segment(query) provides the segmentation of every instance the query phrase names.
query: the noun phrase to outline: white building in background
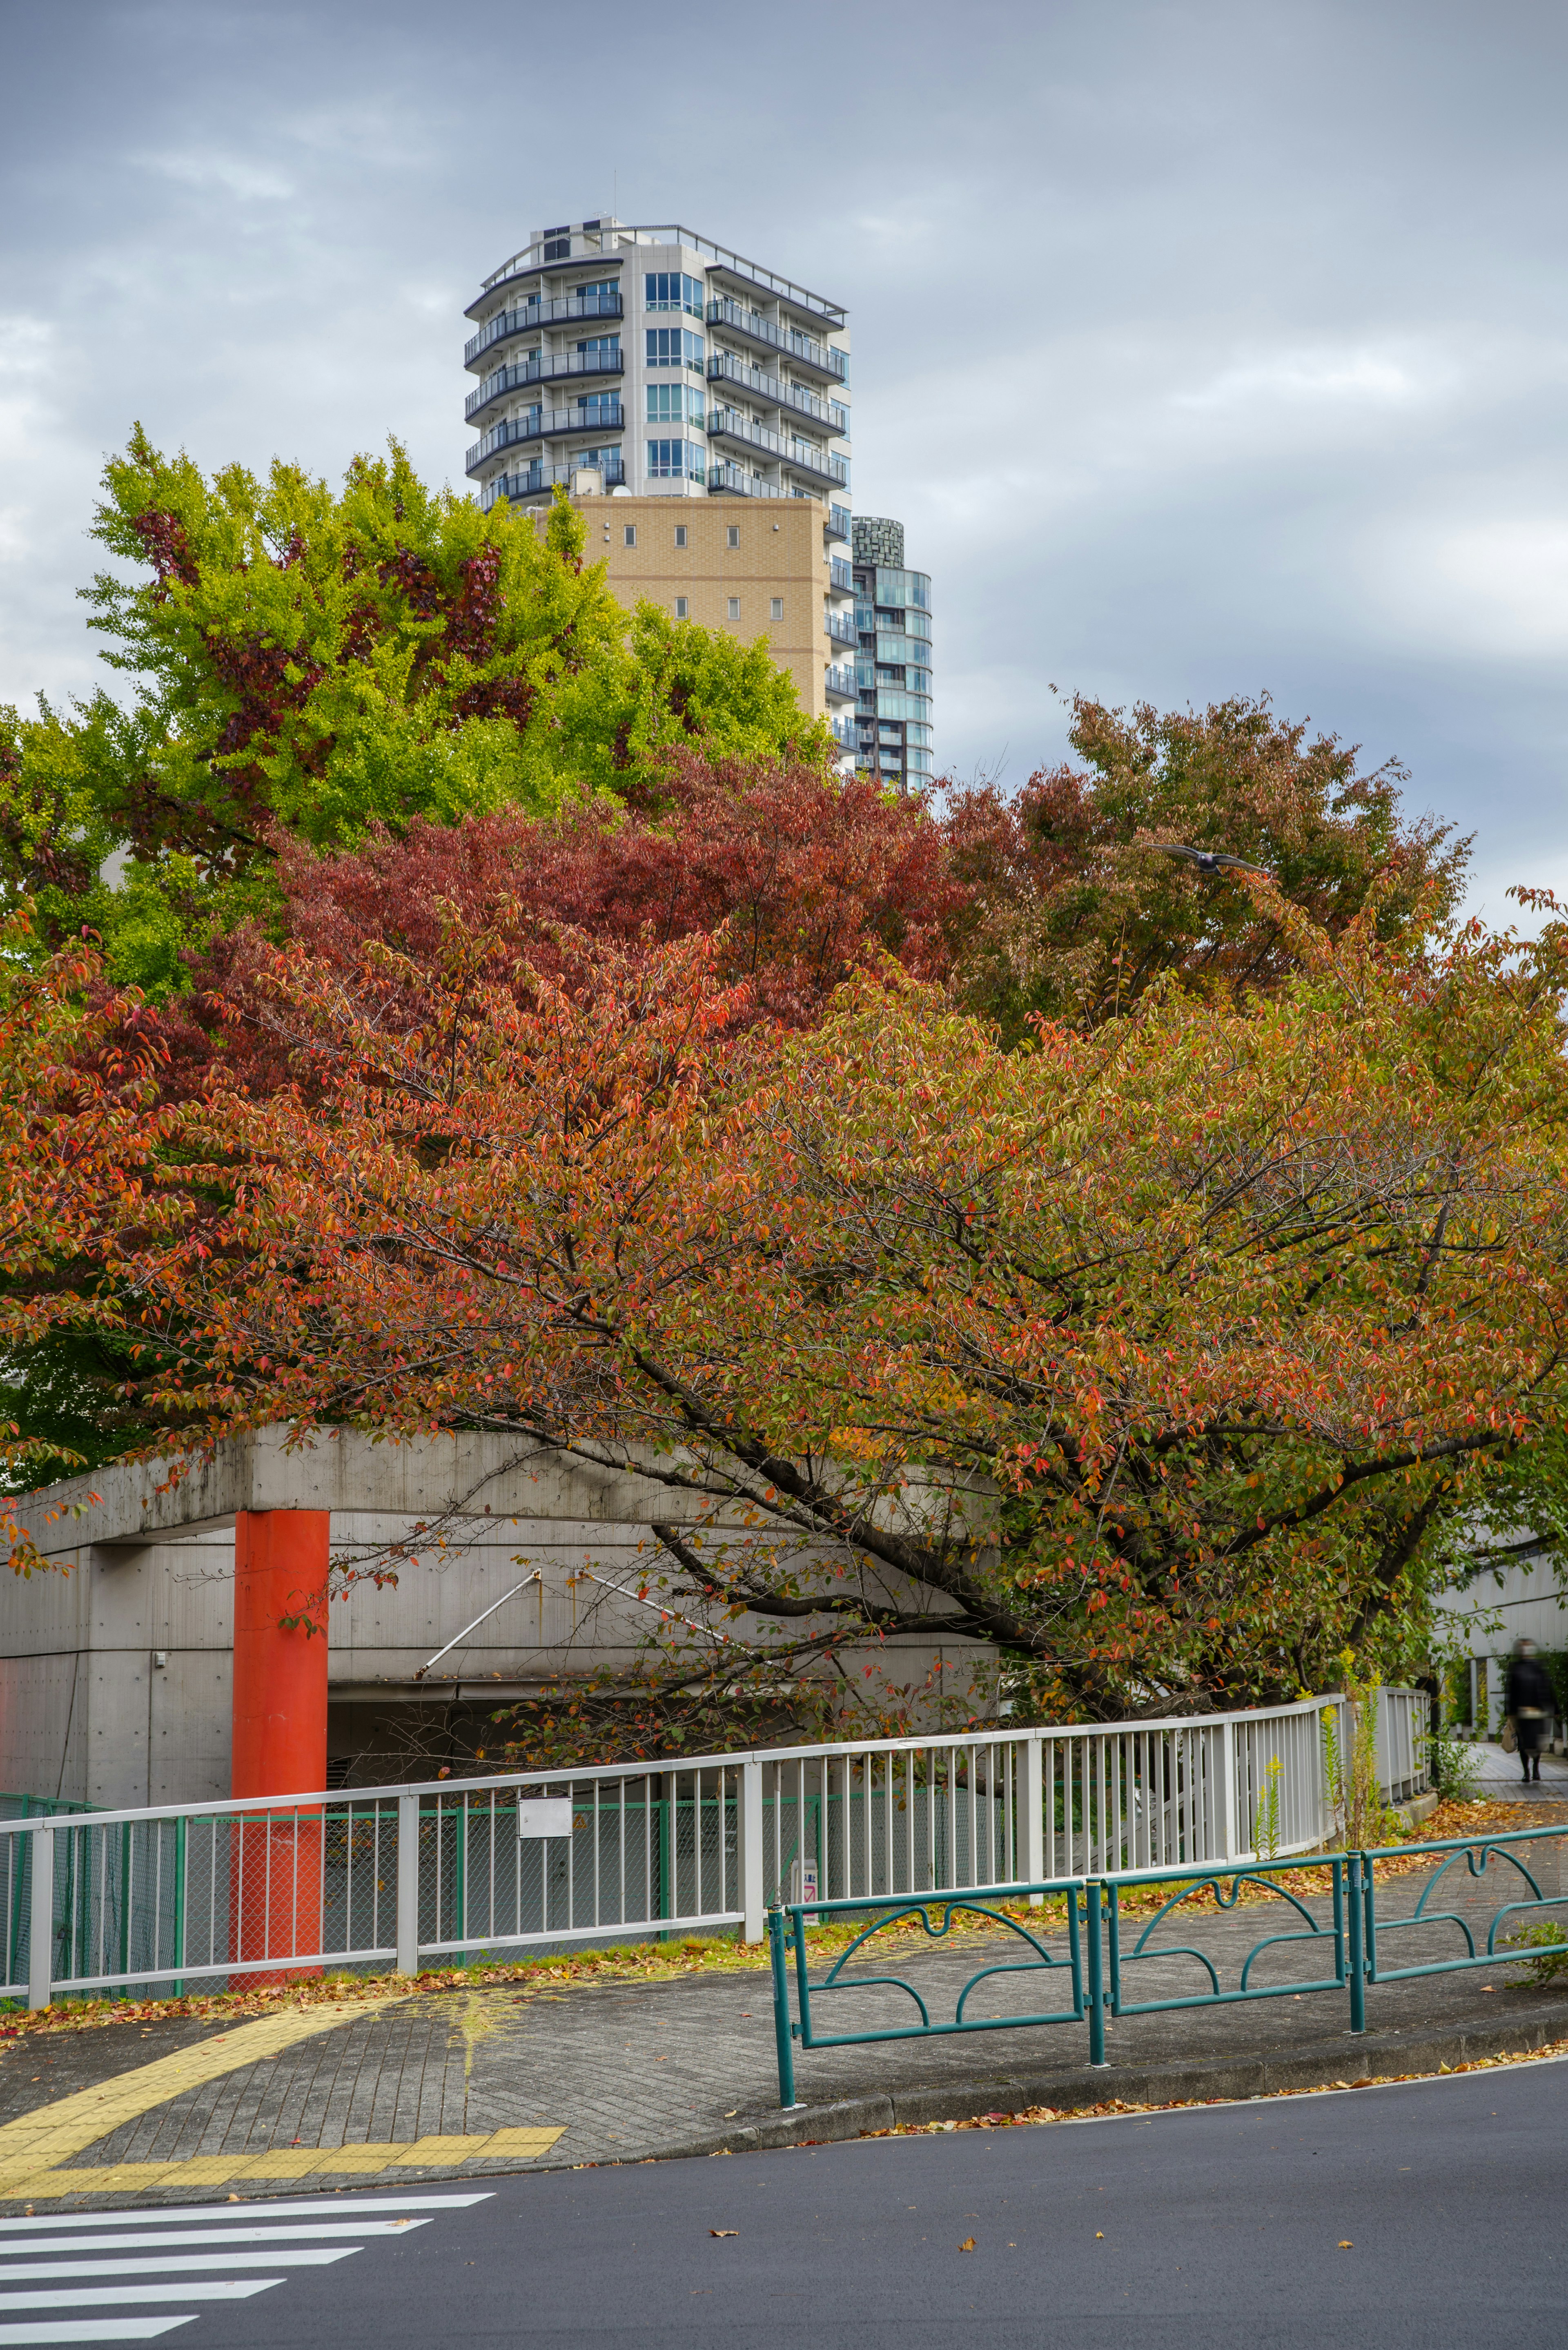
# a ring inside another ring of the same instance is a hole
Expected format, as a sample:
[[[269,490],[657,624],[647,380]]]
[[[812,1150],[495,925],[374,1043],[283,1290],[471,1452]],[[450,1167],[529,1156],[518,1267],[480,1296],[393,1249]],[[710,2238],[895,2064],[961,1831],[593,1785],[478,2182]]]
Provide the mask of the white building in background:
[[[475,384],[465,403],[466,419],[481,434],[467,452],[466,470],[486,507],[504,493],[515,504],[588,469],[632,494],[822,499],[837,538],[848,543],[850,476],[849,335],[844,307],[682,226],[628,226],[610,217],[533,233],[526,245],[490,274],[466,315],[476,323],[464,360]]]
[[[682,226],[628,226],[609,216],[538,232],[489,276],[466,314],[476,325],[464,353],[472,384],[464,414],[481,434],[467,451],[466,470],[486,510],[498,499],[543,506],[560,485],[578,503],[607,495],[622,503],[590,531],[591,554],[607,561],[610,590],[629,604],[646,596],[680,619],[732,630],[747,642],[765,633],[774,659],[794,674],[805,710],[827,718],[846,758],[857,750],[856,584],[851,565],[849,335],[844,307]],[[699,522],[690,502],[722,501],[725,522]],[[649,499],[680,503],[650,510]]]

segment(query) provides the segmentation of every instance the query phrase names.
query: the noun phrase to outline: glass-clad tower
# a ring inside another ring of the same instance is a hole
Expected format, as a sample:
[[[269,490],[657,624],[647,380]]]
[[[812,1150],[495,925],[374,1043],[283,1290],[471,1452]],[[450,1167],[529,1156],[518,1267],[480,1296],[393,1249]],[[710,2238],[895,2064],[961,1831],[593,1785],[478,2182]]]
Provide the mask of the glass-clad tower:
[[[903,524],[887,518],[855,516],[852,540],[857,655],[857,770],[906,788],[931,782],[933,775],[930,575],[906,568]]]

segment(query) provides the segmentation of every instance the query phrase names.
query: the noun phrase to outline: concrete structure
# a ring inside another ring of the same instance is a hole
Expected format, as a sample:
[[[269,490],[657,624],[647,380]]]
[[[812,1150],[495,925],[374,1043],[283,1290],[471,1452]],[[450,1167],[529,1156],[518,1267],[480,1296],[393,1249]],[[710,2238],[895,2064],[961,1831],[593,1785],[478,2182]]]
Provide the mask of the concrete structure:
[[[639,1658],[650,1612],[636,1592],[659,1552],[650,1523],[708,1514],[636,1472],[533,1453],[519,1442],[470,1435],[381,1445],[346,1431],[290,1452],[281,1430],[223,1443],[210,1462],[174,1483],[153,1465],[111,1467],[27,1496],[18,1514],[57,1572],[0,1587],[0,1789],[110,1806],[223,1799],[253,1770],[242,1751],[258,1699],[235,1679],[235,1523],[241,1523],[242,1566],[258,1556],[249,1528],[266,1518],[280,1579],[261,1610],[260,1634],[303,1645],[293,1669],[326,1675],[326,1784],[366,1784],[467,1766],[493,1711],[562,1677],[629,1669]],[[326,1641],[282,1620],[317,1605],[302,1555],[276,1551],[279,1521],[326,1515],[336,1572],[390,1568],[395,1583],[363,1573],[328,1607]],[[897,1648],[897,1679],[961,1692],[987,1652],[976,1642],[920,1639]],[[275,1758],[299,1729],[313,1736],[315,1696],[294,1690],[295,1721],[268,1731]]]
[[[857,516],[853,520],[853,572],[857,646],[856,667],[857,692],[857,770],[903,788],[929,783],[933,777],[930,576],[906,568],[903,524],[887,518]]]
[[[464,359],[476,382],[464,409],[480,433],[465,461],[483,504],[546,502],[556,486],[675,506],[662,550],[653,524],[628,515],[611,534],[618,556],[628,528],[673,558],[676,531],[686,530],[692,564],[611,565],[611,587],[689,607],[686,617],[775,642],[798,681],[810,671],[808,710],[832,717],[846,753],[854,750],[854,585],[846,555],[850,528],[849,336],[844,307],[683,227],[628,225],[610,216],[532,234],[528,244],[489,276],[466,315],[476,323]],[[708,559],[714,533],[698,517],[721,504],[720,554],[744,553],[738,586]],[[808,611],[796,612],[803,577],[813,581]]]

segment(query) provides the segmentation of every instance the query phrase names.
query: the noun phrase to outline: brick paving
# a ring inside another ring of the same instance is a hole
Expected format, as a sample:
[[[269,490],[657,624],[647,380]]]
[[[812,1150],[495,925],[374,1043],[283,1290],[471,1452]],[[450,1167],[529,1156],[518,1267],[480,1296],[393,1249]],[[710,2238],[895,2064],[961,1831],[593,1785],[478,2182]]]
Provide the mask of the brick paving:
[[[648,1982],[610,1981],[546,1989],[496,1987],[421,1994],[373,2010],[157,2106],[74,2158],[73,2177],[118,2164],[253,2157],[274,2149],[355,2147],[441,2137],[479,2142],[497,2129],[562,2129],[549,2165],[641,2158],[719,2145],[778,2121],[771,1982],[761,1970]],[[1087,2057],[1087,2025],[1074,2023],[796,2053],[797,2095],[813,2113],[846,2099],[895,2096],[901,2114],[1001,2106],[1075,2101]],[[1349,2033],[1348,1993],[1341,1987],[1258,2002],[1124,2016],[1108,2023],[1109,2072],[1093,2077],[1111,2097],[1123,2081],[1164,2068],[1312,2061],[1326,2079],[1355,2073],[1366,2044]],[[1372,1986],[1367,2023],[1382,2047],[1473,2027],[1529,2041],[1568,1989],[1511,1986],[1518,1967],[1507,1958],[1476,1972]],[[0,2054],[0,2120],[223,2030],[178,2022],[5,2043]],[[1168,1919],[1156,1939],[1167,1954],[1132,1963],[1132,1947],[1146,1920],[1123,1927],[1128,1988],[1135,1997],[1178,1997],[1207,1988],[1206,1970],[1168,1946],[1189,1941],[1208,1951],[1230,1988],[1248,1951],[1271,1934],[1311,1935],[1306,1920],[1282,1902],[1218,1914],[1211,1906]],[[934,2022],[951,2015],[961,1985],[984,1966],[1013,1964],[1028,1951],[1012,1936],[925,1950],[905,1943],[867,1970],[897,1974],[926,1998]],[[996,1974],[971,2001],[971,2012],[1001,2018],[1067,2001],[1066,1972]],[[886,1986],[817,2002],[819,2030],[892,2028],[911,2017],[909,1996]],[[1328,1937],[1282,1942],[1255,1961],[1255,1982],[1332,1978]],[[1417,1964],[1459,1948],[1458,1928],[1434,1924],[1386,1941],[1384,1963]],[[1498,1899],[1493,1877],[1473,1885],[1461,1868],[1450,1871],[1443,1900],[1484,1929]],[[1379,1887],[1380,1917],[1408,1916],[1427,1878],[1417,1872]],[[1546,1887],[1557,1889],[1557,1849],[1551,1846]],[[1315,1898],[1307,1907],[1325,1925],[1331,1906]]]

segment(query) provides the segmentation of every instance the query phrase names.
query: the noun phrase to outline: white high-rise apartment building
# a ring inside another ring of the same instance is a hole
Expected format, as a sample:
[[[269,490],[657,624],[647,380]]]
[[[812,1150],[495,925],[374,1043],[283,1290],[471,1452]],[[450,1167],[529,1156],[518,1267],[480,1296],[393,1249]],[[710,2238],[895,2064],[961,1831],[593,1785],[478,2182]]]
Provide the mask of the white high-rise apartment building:
[[[464,363],[479,381],[466,401],[466,419],[482,429],[465,464],[485,506],[503,493],[515,503],[588,468],[632,494],[816,497],[827,506],[836,536],[848,541],[849,337],[843,307],[680,226],[632,226],[609,217],[535,233],[526,246],[490,275],[466,315],[476,322]]]
[[[533,233],[526,246],[492,272],[466,315],[475,323],[464,363],[476,382],[464,411],[482,435],[469,449],[465,467],[486,509],[498,498],[541,504],[562,484],[580,501],[605,494],[621,503],[593,536],[616,593],[666,601],[675,617],[734,628],[748,639],[765,629],[782,663],[795,672],[806,710],[829,715],[846,753],[855,750],[857,629],[850,541],[849,337],[844,307],[681,226],[637,226],[607,217]],[[680,508],[642,509],[652,499],[744,501],[745,523],[731,520],[721,533],[680,521]],[[794,500],[815,504],[815,556],[804,546]],[[790,527],[774,526],[780,501],[790,501]]]

